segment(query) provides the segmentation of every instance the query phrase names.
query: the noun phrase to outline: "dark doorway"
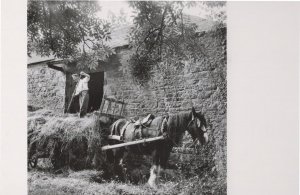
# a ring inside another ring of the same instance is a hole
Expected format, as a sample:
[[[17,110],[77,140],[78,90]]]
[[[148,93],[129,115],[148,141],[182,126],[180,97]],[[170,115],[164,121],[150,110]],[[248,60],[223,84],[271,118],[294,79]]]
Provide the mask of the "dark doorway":
[[[88,73],[90,76],[90,80],[88,84],[89,88],[89,99],[88,112],[92,112],[99,109],[100,107],[103,95],[104,77],[104,72],[98,72],[94,73]],[[72,80],[71,75],[67,75],[66,96],[66,100],[65,98],[66,104],[66,113],[68,107],[70,103],[71,100],[72,102],[70,108],[69,113],[74,113],[79,112],[79,102],[78,97],[76,97],[72,100],[72,95],[75,89],[76,85],[76,83]]]
[[[104,74],[104,72],[98,72],[96,73],[90,73],[90,80],[88,86],[89,84],[89,101],[88,112],[92,112],[99,109],[100,107],[103,95]]]

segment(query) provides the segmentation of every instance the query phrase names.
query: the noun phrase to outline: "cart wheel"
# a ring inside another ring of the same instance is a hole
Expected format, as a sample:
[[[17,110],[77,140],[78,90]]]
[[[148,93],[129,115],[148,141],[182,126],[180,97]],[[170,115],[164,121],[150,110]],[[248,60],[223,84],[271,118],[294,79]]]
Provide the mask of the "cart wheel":
[[[28,163],[31,168],[35,168],[37,165],[37,161],[38,161],[35,157],[34,159],[30,159]]]
[[[55,171],[56,170],[60,168],[59,165],[58,161],[60,160],[56,159],[52,159],[51,157],[51,163]]]

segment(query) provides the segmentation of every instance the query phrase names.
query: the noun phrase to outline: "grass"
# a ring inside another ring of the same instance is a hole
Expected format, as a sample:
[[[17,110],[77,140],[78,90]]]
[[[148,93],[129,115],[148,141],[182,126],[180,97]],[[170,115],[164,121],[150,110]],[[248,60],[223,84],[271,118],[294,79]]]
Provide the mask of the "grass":
[[[195,174],[189,177],[185,177],[183,171],[179,170],[174,170],[168,169],[162,172],[159,184],[156,189],[150,188],[146,182],[142,183],[134,184],[128,181],[126,182],[120,182],[115,180],[107,181],[101,179],[101,171],[91,170],[74,171],[70,170],[65,170],[59,174],[54,174],[51,169],[43,168],[28,170],[28,194],[33,195],[38,195],[42,194],[49,195],[68,195],[72,194],[85,195],[101,194],[105,195],[122,194],[122,195],[129,194],[135,195],[142,194],[146,195],[155,194],[164,194],[173,195],[177,194],[184,195],[194,194],[201,195],[221,195],[226,194],[226,179],[222,178],[218,178],[215,171],[211,171],[203,170],[201,175]],[[171,179],[166,176],[171,174],[177,177]]]
[[[65,173],[59,174],[55,174],[45,171],[41,171],[33,170],[28,172],[28,194],[33,195],[47,194],[50,195],[66,195],[73,194],[84,195],[103,194],[107,195],[118,194],[156,194],[177,194],[176,190],[173,186],[179,185],[175,182],[165,182],[159,185],[158,189],[154,189],[150,188],[147,184],[141,185],[134,185],[130,183],[119,183],[115,181],[100,183],[95,182],[92,178],[96,176],[99,172],[92,170],[87,170],[75,172]]]

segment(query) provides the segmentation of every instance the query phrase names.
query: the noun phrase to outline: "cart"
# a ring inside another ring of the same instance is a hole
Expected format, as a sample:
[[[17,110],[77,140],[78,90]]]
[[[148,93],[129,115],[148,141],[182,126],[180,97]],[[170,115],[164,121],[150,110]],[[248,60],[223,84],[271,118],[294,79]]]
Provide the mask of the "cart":
[[[106,116],[113,120],[114,121],[121,118],[124,118],[123,114],[124,112],[125,105],[124,101],[121,101],[109,98],[105,96],[104,96],[99,110],[100,112],[100,116]],[[109,145],[103,146],[101,149],[102,151],[129,146],[134,145],[152,142],[165,139],[166,135],[160,135],[162,136],[147,138],[141,139],[128,142],[118,143],[120,144]],[[121,141],[120,136],[112,135],[108,135],[107,139]]]

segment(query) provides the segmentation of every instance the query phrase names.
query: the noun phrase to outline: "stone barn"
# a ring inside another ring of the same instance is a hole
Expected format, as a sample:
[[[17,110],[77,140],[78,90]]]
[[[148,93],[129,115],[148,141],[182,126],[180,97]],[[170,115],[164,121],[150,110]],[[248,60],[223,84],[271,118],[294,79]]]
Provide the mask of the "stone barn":
[[[167,113],[174,113],[189,110],[193,106],[204,114],[208,121],[209,130],[213,138],[214,145],[216,153],[214,154],[215,168],[222,178],[226,178],[226,108],[227,104],[226,73],[227,66],[226,49],[226,28],[214,28],[213,23],[194,17],[186,19],[198,24],[198,36],[200,36],[203,46],[203,51],[206,57],[197,61],[189,61],[185,63],[183,69],[165,74],[154,68],[153,75],[149,81],[143,86],[138,85],[132,77],[128,68],[130,55],[134,52],[130,49],[126,36],[127,37],[130,27],[120,27],[112,32],[112,40],[110,43],[111,47],[115,48],[116,53],[106,62],[100,62],[96,71],[85,70],[91,75],[90,86],[90,100],[89,111],[98,110],[104,95],[117,100],[123,100],[126,104],[124,115],[128,117],[152,113],[156,115],[161,115]],[[71,79],[71,74],[80,71],[58,59],[45,59],[47,60],[32,62],[28,63],[28,105],[35,107],[41,107],[55,110],[59,112],[65,112],[74,89],[74,84]]]
[[[71,72],[64,69],[65,65],[62,60],[47,60],[28,64],[28,106],[32,108],[44,108],[57,111],[58,112],[65,112],[67,109],[73,92],[76,84],[72,80],[71,75],[77,71]],[[94,71],[96,72],[87,71],[91,77],[89,84],[89,88],[90,98],[89,104],[88,111],[91,112],[100,108],[101,100],[103,95],[104,77],[104,71]]]
[[[65,61],[61,59],[57,59],[49,57],[45,58],[35,55],[34,55],[28,59],[27,69],[28,91],[28,107],[31,109],[36,109],[43,108],[53,110],[59,112],[66,112],[74,90],[76,85],[73,81],[71,75],[75,73],[78,73],[83,70],[91,76],[89,83],[89,96],[90,94],[88,112],[92,112],[99,109],[105,92],[104,87],[106,86],[108,74],[109,71],[116,71],[121,65],[120,57],[117,53],[124,48],[128,48],[128,43],[126,39],[129,32],[129,27],[121,27],[113,31],[111,36],[113,40],[109,42],[109,46],[116,50],[117,54],[113,55],[105,62],[100,62],[98,67],[92,70],[86,69],[78,69],[72,64],[65,63]]]

